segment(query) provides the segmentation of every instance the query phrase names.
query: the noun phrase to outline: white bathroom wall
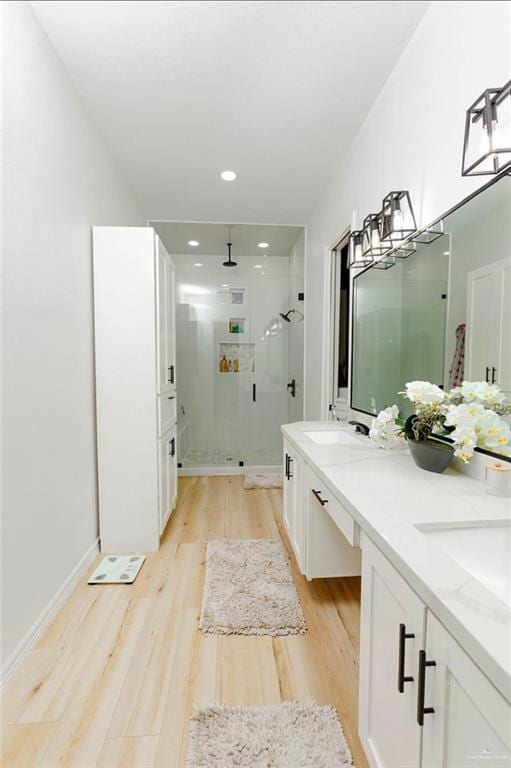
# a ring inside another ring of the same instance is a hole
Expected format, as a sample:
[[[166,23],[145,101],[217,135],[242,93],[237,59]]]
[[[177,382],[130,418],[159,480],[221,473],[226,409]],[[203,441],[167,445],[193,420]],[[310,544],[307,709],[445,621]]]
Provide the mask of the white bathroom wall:
[[[3,231],[3,612],[2,616],[4,673],[8,672],[48,613],[51,601],[59,595],[80,562],[92,552],[98,535],[96,465],[91,250],[91,225],[143,224],[130,194],[119,178],[75,90],[27,2],[4,3],[3,72],[4,106]]]
[[[511,55],[510,3],[504,2],[458,2],[446,1],[431,4],[386,83],[345,158],[308,223],[306,280],[307,297],[305,413],[308,419],[326,417],[328,383],[325,379],[323,352],[320,342],[324,335],[323,312],[325,252],[352,223],[353,213],[357,226],[368,212],[379,210],[383,196],[392,189],[410,189],[419,226],[426,225],[486,181],[485,177],[461,178],[461,156],[466,109],[485,88],[503,85],[509,78]]]

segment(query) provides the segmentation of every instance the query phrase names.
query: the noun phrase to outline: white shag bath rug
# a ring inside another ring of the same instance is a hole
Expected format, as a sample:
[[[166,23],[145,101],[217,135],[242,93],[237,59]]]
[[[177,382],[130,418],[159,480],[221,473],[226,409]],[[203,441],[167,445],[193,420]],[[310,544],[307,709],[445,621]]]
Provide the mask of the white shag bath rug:
[[[253,474],[246,474],[243,485],[244,489],[282,488],[283,484],[281,474],[259,473],[255,473]]]
[[[259,539],[245,540],[222,539],[208,542],[206,553],[206,576],[199,628],[204,632],[217,634],[260,635],[279,635],[302,634],[306,631],[304,618],[284,549],[280,541]]]
[[[190,720],[186,768],[347,768],[352,765],[352,757],[335,709],[329,706],[285,702],[280,705],[248,707],[230,707],[219,705],[199,710]]]

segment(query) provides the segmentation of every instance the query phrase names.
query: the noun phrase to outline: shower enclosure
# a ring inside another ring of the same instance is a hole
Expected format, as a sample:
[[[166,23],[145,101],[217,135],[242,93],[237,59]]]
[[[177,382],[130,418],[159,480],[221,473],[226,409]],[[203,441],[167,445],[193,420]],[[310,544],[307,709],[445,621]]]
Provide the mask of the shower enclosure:
[[[298,229],[298,241],[286,256],[253,256],[232,252],[238,266],[227,268],[222,265],[227,256],[173,254],[176,264],[178,410],[178,464],[183,474],[194,474],[197,470],[243,472],[243,467],[278,467],[282,462],[281,424],[302,419],[303,361],[303,235]]]

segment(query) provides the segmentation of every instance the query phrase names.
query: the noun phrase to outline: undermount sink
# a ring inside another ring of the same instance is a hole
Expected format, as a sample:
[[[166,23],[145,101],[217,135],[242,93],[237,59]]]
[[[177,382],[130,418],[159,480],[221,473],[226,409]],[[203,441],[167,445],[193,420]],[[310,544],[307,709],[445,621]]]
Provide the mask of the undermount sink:
[[[416,526],[426,537],[485,587],[511,607],[511,520],[501,520],[467,525],[435,527]]]
[[[359,447],[364,446],[369,448],[374,445],[367,436],[352,434],[343,430],[338,430],[332,429],[330,430],[320,430],[304,432],[305,435],[318,445],[334,445],[355,446]]]

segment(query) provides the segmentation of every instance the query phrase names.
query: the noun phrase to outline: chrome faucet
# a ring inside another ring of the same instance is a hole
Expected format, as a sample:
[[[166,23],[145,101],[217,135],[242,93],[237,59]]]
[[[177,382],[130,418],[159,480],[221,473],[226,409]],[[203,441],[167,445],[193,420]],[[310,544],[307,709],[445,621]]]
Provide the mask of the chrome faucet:
[[[369,427],[363,423],[355,420],[352,420],[347,423],[354,426],[355,426],[355,432],[358,433],[362,434],[366,436],[369,436]]]

